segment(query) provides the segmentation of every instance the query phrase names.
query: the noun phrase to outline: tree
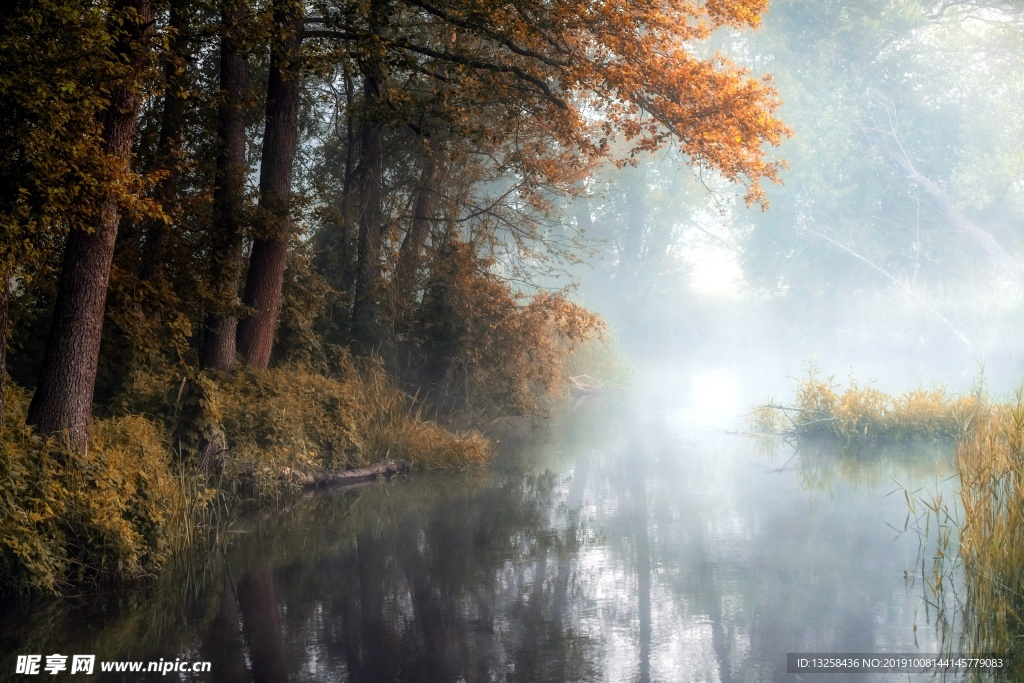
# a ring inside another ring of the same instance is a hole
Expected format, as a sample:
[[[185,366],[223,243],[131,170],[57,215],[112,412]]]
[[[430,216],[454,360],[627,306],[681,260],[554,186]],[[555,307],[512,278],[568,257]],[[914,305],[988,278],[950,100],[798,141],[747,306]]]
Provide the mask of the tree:
[[[223,370],[231,368],[236,359],[236,342],[238,291],[243,269],[243,215],[245,207],[245,179],[248,172],[246,123],[248,83],[248,60],[242,35],[248,8],[246,0],[223,0],[221,13],[220,66],[219,82],[221,99],[218,107],[216,173],[214,182],[211,263],[211,281],[216,308],[207,314],[200,356],[200,367]]]
[[[37,388],[29,408],[27,422],[45,435],[67,431],[71,444],[84,454],[88,448],[88,437],[108,282],[123,201],[131,184],[131,152],[142,96],[142,79],[152,52],[149,42],[154,33],[154,8],[151,0],[117,0],[107,17],[108,29],[114,38],[111,50],[112,71],[106,105],[100,114],[102,158],[110,173],[96,188],[94,225],[72,224],[68,235],[46,353]]]
[[[358,155],[351,189],[359,208],[349,215],[358,226],[352,326],[352,343],[366,351],[380,344],[379,292],[389,217],[384,210],[385,157],[381,142],[395,130],[408,127],[426,138],[432,130],[454,131],[484,155],[503,146],[506,160],[543,150],[536,162],[502,168],[505,173],[524,171],[524,186],[551,180],[558,174],[551,162],[561,156],[576,157],[566,168],[583,168],[592,160],[608,153],[613,136],[625,137],[627,157],[676,141],[693,165],[708,167],[746,186],[748,202],[763,202],[762,179],[776,179],[780,163],[770,160],[763,146],[779,144],[787,129],[772,115],[777,105],[772,87],[723,59],[700,59],[687,46],[708,37],[716,29],[755,26],[765,3],[752,0],[702,8],[616,2],[600,7],[574,3],[517,2],[484,8],[459,2],[439,6],[417,1],[376,0],[369,3],[324,2],[306,35],[310,39],[344,42],[335,54],[350,55],[356,64],[361,88],[361,122],[355,138]],[[243,326],[271,341],[276,320],[266,305]],[[401,280],[408,283],[408,267],[422,237],[422,220],[409,231]],[[263,277],[264,265],[250,271],[247,290],[262,282],[269,298],[277,290],[276,279]],[[520,146],[520,131],[543,143]]]
[[[252,368],[265,369],[269,363],[282,301],[282,287],[289,241],[292,232],[291,205],[294,160],[298,144],[301,73],[301,48],[304,30],[303,4],[294,0],[277,0],[273,7],[275,25],[279,32],[272,47],[267,96],[266,122],[262,153],[257,233],[254,240],[243,302],[254,310],[238,327],[238,347],[246,364]]]
[[[99,169],[96,109],[102,105],[100,95],[79,85],[95,76],[99,65],[89,56],[103,50],[105,33],[98,12],[84,12],[74,4],[60,0],[5,2],[0,9],[0,64],[6,65],[0,74],[0,145],[5,151],[0,160],[0,423],[3,418],[3,386],[5,381],[9,315],[11,299],[35,277],[50,268],[68,222],[85,219],[82,200]]]

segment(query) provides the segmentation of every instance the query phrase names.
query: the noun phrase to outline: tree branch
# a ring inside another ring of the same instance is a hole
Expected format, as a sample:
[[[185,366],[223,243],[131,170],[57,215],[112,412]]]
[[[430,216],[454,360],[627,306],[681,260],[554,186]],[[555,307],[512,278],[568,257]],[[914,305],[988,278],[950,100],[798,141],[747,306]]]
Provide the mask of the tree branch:
[[[878,130],[891,139],[891,143],[879,145],[891,160],[898,164],[906,173],[908,178],[922,189],[953,225],[973,239],[1005,273],[1009,275],[1018,286],[1024,286],[1024,267],[1010,254],[1005,250],[991,234],[956,210],[946,195],[938,185],[917,170],[900,137],[894,109],[887,105],[886,107],[889,118],[889,130]]]
[[[911,288],[872,260],[858,253],[851,247],[842,244],[828,236],[806,227],[800,227],[804,231],[821,238],[869,266],[902,289],[912,300],[937,318],[970,350],[972,343],[944,316],[916,294]]]
[[[522,56],[538,60],[550,66],[563,68],[571,65],[568,61],[557,60],[537,52],[523,47],[513,41],[483,27],[454,17],[448,13],[421,0],[409,0],[410,4],[414,5],[435,16],[453,25],[475,32],[482,32],[488,37],[500,43],[514,53]]]
[[[561,109],[568,111],[569,107],[564,100],[554,93],[550,85],[540,78],[515,65],[509,64],[502,65],[482,60],[469,58],[452,52],[441,51],[402,41],[404,42],[392,42],[393,46],[436,59],[458,64],[472,68],[501,73],[509,73],[541,89],[546,98]]]

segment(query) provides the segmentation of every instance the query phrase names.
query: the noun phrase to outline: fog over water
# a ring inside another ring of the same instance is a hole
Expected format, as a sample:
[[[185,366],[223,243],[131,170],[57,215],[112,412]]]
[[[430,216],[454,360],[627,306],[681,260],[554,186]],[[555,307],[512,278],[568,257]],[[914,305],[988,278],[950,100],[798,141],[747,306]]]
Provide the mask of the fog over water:
[[[596,264],[579,270],[581,299],[606,315],[623,342],[646,361],[655,356],[665,363],[708,355],[750,365],[755,375],[774,377],[800,373],[813,358],[825,373],[871,380],[887,391],[900,392],[917,385],[944,385],[954,392],[968,391],[983,368],[988,386],[999,394],[1012,391],[1024,376],[1021,255],[1024,190],[1020,172],[1024,141],[1020,10],[1016,3],[996,2],[773,2],[759,31],[718,36],[711,47],[759,74],[769,72],[784,104],[780,112],[794,132],[778,152],[789,164],[781,185],[768,188],[769,210],[744,207],[738,190],[699,170],[687,178],[671,150],[637,160],[636,166],[596,175],[588,187],[592,196],[574,211],[588,213],[600,242]]]
[[[588,221],[592,263],[573,267],[576,298],[604,316],[634,374],[630,386],[581,397],[540,425],[493,426],[501,453],[492,465],[467,472],[413,473],[395,483],[318,495],[232,531],[226,552],[196,558],[144,589],[61,603],[39,600],[0,617],[2,652],[90,652],[102,659],[212,660],[214,676],[178,680],[255,681],[863,681],[926,680],[906,674],[787,675],[787,652],[935,653],[944,643],[925,585],[933,550],[916,532],[903,491],[954,495],[949,443],[884,445],[795,444],[752,437],[745,416],[762,401],[789,402],[811,363],[843,386],[852,378],[895,394],[920,386],[967,393],[982,380],[994,396],[1006,397],[1024,380],[1024,175],[1024,20],[1015,2],[774,1],[759,32],[717,35],[709,47],[774,78],[793,136],[778,152],[790,164],[782,185],[769,188],[770,209],[746,208],[736,187],[690,169],[671,150],[638,159],[635,167],[602,170],[587,181],[587,197],[564,206],[568,231]]]
[[[935,652],[940,641],[922,600],[920,538],[902,530],[907,510],[897,486],[933,485],[946,477],[948,453],[936,446],[853,453],[830,448],[800,450],[725,432],[748,399],[733,369],[705,367],[663,378],[663,383],[585,400],[538,430],[509,430],[497,461],[484,471],[413,474],[396,484],[314,497],[235,536],[225,556],[185,567],[134,596],[107,595],[84,602],[28,606],[5,618],[0,636],[21,653],[58,639],[68,651],[95,652],[102,659],[177,657],[212,661],[217,681],[274,680],[275,671],[293,680],[495,681],[499,680],[698,681],[787,680],[786,652]],[[884,676],[848,675],[842,680],[892,680]]]

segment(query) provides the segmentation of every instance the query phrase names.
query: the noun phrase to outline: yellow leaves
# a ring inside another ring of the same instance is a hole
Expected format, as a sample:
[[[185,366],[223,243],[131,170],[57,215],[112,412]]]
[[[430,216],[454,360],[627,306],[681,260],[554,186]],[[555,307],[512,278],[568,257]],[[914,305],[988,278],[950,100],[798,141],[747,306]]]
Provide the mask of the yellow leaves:
[[[436,254],[431,278],[417,316],[416,339],[427,367],[444,368],[442,386],[433,388],[443,395],[466,397],[465,404],[454,406],[463,409],[472,408],[478,416],[492,417],[536,413],[567,387],[566,363],[568,354],[574,346],[599,334],[604,325],[597,316],[569,301],[559,294],[540,292],[529,298],[516,295],[505,282],[488,271],[493,263],[476,255],[471,244],[452,243]]]
[[[132,580],[153,571],[168,559],[172,545],[190,522],[182,482],[171,470],[169,452],[156,423],[136,416],[94,421],[89,456],[65,449],[58,438],[41,439],[22,424],[28,396],[18,388],[9,386],[7,394],[10,417],[0,432],[0,564],[6,569],[2,581],[5,588],[57,591],[71,580]],[[195,487],[201,505],[204,492]]]

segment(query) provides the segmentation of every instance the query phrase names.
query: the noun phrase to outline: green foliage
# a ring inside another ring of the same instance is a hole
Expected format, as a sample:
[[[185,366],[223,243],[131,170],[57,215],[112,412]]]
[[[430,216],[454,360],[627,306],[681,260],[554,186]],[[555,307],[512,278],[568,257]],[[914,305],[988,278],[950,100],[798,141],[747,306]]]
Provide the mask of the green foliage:
[[[88,457],[68,448],[56,437],[44,440],[22,425],[28,401],[25,391],[10,385],[7,396],[11,418],[0,434],[0,588],[56,591],[72,583],[137,580],[159,569],[192,533],[198,517],[194,515],[210,492],[174,472],[168,447],[155,423],[137,416],[94,421]]]

